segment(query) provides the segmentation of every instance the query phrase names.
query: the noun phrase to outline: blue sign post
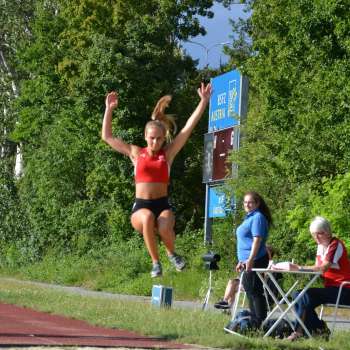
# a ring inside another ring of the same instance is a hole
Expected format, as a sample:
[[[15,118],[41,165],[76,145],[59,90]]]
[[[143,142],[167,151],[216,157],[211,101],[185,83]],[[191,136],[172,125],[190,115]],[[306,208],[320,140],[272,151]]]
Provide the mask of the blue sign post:
[[[238,134],[237,143],[237,149],[239,146],[239,126],[242,120],[246,115],[247,111],[248,89],[248,80],[239,73],[236,69],[211,79],[211,83],[213,92],[210,100],[208,129],[207,140],[214,140],[213,144],[207,145],[210,149],[206,150],[205,174],[204,178],[208,180],[206,184],[205,221],[205,242],[209,243],[212,241],[211,232],[211,222],[213,218],[225,217],[227,213],[225,194],[217,190],[214,185],[218,185],[218,181],[212,181],[211,176],[213,169],[207,169],[209,165],[217,164],[214,160],[209,158],[216,154],[211,150],[216,147],[215,140],[218,131],[234,127],[234,132]],[[220,155],[224,153],[220,149]],[[225,164],[224,161],[219,164]]]

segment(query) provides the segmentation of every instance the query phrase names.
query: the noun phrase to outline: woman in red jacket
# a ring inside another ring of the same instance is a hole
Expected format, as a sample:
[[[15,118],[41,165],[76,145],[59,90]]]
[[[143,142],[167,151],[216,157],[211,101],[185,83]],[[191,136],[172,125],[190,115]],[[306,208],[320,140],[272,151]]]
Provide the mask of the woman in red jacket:
[[[296,305],[296,310],[299,316],[303,321],[305,325],[311,333],[328,332],[324,324],[318,317],[315,311],[316,307],[322,304],[331,303],[335,305],[340,285],[346,281],[350,281],[350,263],[345,245],[342,241],[332,235],[330,223],[324,217],[318,216],[310,223],[310,232],[317,244],[316,260],[314,266],[301,266],[295,265],[291,267],[297,269],[304,268],[311,269],[315,271],[321,271],[324,284],[324,288],[309,288]],[[350,305],[350,285],[344,285],[341,296],[340,304]],[[296,330],[287,339],[293,341],[303,336],[303,331],[299,325]]]
[[[200,102],[181,130],[172,141],[167,142],[171,129],[175,125],[171,117],[163,113],[171,100],[171,96],[164,96],[158,102],[152,114],[152,120],[146,124],[144,135],[147,146],[143,148],[138,146],[126,143],[122,140],[112,135],[112,112],[118,105],[118,96],[117,92],[111,92],[107,95],[105,103],[106,105],[102,129],[102,139],[115,150],[129,157],[135,168],[136,199],[132,210],[131,221],[133,228],[142,234],[153,264],[151,273],[151,277],[158,277],[162,275],[162,269],[159,257],[156,236],[157,231],[165,246],[169,259],[179,272],[186,266],[183,258],[175,253],[175,235],[174,230],[175,218],[168,199],[168,187],[170,176],[170,169],[175,157],[185,144],[194,128],[199,121],[207,106],[211,93],[211,84],[206,85],[202,83],[198,91]]]

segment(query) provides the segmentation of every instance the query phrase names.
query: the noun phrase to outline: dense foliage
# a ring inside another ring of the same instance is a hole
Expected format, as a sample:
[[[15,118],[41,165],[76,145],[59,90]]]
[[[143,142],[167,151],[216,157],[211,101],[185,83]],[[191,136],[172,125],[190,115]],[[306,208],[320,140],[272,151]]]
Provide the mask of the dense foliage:
[[[19,231],[6,228],[6,243],[2,247],[5,256],[19,238],[29,249],[32,258],[36,258],[49,249],[87,253],[97,244],[105,245],[129,238],[134,235],[128,218],[134,195],[131,163],[128,159],[114,152],[99,139],[106,92],[116,88],[120,97],[120,106],[114,115],[114,133],[128,142],[143,145],[143,127],[159,97],[169,92],[174,96],[170,112],[176,113],[178,126],[182,127],[198,100],[196,92],[200,79],[191,58],[182,53],[179,40],[205,33],[195,15],[212,16],[210,8],[214,2],[208,0],[194,1],[151,0],[147,1],[91,1],[39,0],[30,1],[1,2],[7,31],[3,32],[7,41],[12,34],[13,52],[8,53],[13,73],[3,72],[2,77],[9,86],[16,81],[19,93],[3,102],[3,119],[11,117],[8,128],[2,131],[3,145],[9,142],[21,144],[24,162],[24,175],[18,182],[11,177],[14,164],[14,150],[11,159],[7,154],[1,157],[10,163],[6,175],[13,189],[12,201],[17,203],[10,208],[6,196],[10,196],[8,188],[2,195],[1,203],[8,203],[1,215],[22,214],[26,226],[20,238],[15,235]],[[177,231],[182,232],[189,224],[193,229],[202,225],[203,199],[203,187],[200,181],[202,145],[204,120],[173,165],[172,199],[177,211]],[[3,45],[0,49],[5,50],[9,46]]]
[[[0,235],[2,243],[2,252],[7,251],[6,258],[6,262],[11,265],[15,265],[22,262],[27,253],[24,247],[26,239],[30,240],[30,234],[28,230],[28,222],[21,206],[19,197],[17,192],[16,179],[14,176],[14,170],[17,154],[20,155],[21,151],[20,145],[15,143],[10,137],[18,119],[18,111],[13,105],[14,100],[18,97],[20,81],[23,77],[22,72],[16,68],[17,64],[18,53],[20,49],[19,43],[28,39],[30,35],[29,28],[29,23],[33,15],[33,1],[29,0],[19,1],[2,1],[0,3]]]
[[[233,182],[233,187],[241,195],[248,187],[257,190],[267,198],[275,215],[275,228],[272,238],[273,244],[279,246],[284,254],[304,259],[313,257],[314,247],[308,232],[308,225],[313,215],[322,214],[331,220],[336,234],[349,241],[349,223],[347,219],[348,203],[348,175],[350,160],[350,116],[349,112],[350,72],[350,43],[349,1],[338,0],[330,1],[257,0],[248,2],[252,12],[251,18],[240,26],[241,34],[236,42],[237,53],[233,57],[250,79],[250,107],[247,121],[244,125],[241,149],[231,157],[239,164],[239,180]],[[248,33],[251,41],[242,40]]]

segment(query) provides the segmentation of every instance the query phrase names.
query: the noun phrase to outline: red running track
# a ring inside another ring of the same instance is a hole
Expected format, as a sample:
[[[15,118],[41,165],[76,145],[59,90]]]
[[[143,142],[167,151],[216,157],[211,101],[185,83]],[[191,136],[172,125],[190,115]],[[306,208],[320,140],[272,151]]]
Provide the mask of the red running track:
[[[18,306],[0,303],[0,346],[8,345],[29,346],[39,345],[56,346],[78,346],[111,347],[148,348],[177,349],[185,349],[194,348],[187,345],[177,344],[158,337],[150,337],[144,336],[128,331],[99,327],[91,325],[84,321],[76,320],[56,315],[49,314]]]

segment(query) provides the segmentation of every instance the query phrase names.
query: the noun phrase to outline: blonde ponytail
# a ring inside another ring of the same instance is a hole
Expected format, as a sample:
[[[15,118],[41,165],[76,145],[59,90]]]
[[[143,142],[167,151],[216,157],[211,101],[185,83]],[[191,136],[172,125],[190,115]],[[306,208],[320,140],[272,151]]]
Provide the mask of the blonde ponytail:
[[[166,131],[165,135],[167,142],[171,141],[172,137],[176,132],[177,131],[177,127],[175,121],[174,115],[165,114],[164,112],[165,110],[169,105],[172,99],[172,95],[165,95],[159,99],[152,113],[151,118],[152,120],[161,122],[163,125]]]

